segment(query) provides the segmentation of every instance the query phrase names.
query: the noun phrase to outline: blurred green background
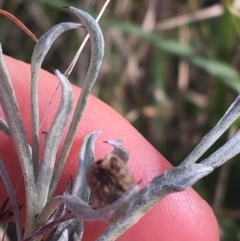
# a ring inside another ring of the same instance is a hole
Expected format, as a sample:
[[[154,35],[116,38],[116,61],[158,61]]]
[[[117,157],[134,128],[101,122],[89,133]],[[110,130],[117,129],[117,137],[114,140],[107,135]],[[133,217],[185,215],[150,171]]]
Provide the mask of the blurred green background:
[[[240,1],[194,0],[117,0],[112,0],[106,10],[100,22],[106,43],[105,56],[97,82],[94,88],[93,93],[120,113],[134,125],[139,131],[154,146],[174,165],[178,165],[222,116],[227,108],[240,92],[240,78],[239,74],[240,64]],[[200,194],[213,208],[219,221],[221,232],[221,240],[228,240],[235,241],[240,240],[240,168],[239,157],[237,157],[197,183],[194,187]],[[49,0],[0,0],[0,7],[18,17],[38,38],[52,26],[63,21],[77,21],[79,19],[60,7],[69,5],[84,9],[96,17],[105,2],[104,0],[83,0],[79,1]],[[0,15],[0,41],[6,54],[29,63],[34,45],[33,41],[7,18]],[[56,40],[44,62],[43,67],[50,71],[55,68],[65,71],[84,37],[87,33],[83,29],[78,31],[69,31]],[[80,86],[87,72],[91,48],[88,42],[70,77],[71,81]],[[238,121],[219,140],[208,152],[205,157],[218,148],[240,127]]]

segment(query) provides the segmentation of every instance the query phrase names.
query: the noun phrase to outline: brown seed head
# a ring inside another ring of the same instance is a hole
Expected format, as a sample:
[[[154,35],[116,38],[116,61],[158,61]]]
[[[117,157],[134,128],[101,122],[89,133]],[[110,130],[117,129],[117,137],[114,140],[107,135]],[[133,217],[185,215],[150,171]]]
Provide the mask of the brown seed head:
[[[124,161],[123,161],[116,155],[111,153],[106,156],[104,160],[100,160],[92,164],[89,168],[87,172],[87,182],[93,193],[101,204],[110,204],[120,197],[128,190],[135,185],[135,181],[131,172]]]

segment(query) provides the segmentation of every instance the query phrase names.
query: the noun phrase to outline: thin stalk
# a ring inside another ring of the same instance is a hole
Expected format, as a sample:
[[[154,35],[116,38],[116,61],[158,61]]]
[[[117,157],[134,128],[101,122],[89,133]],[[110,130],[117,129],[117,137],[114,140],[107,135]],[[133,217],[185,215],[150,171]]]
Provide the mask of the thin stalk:
[[[78,50],[69,66],[65,72],[64,74],[68,79],[68,77],[71,73],[85,45],[89,38],[89,34],[86,35],[88,36],[86,36]],[[56,88],[52,96],[48,106],[41,120],[40,125],[41,126],[48,112],[51,105],[51,103],[56,94],[59,87],[60,87],[60,83]],[[101,10],[99,14],[96,19],[97,23],[99,21],[103,14],[107,6],[111,0],[107,0]]]
[[[4,15],[5,16],[15,23],[18,27],[19,27],[29,36],[36,42],[38,41],[37,37],[25,26],[22,22],[13,15],[2,9],[0,9],[0,14]]]
[[[90,36],[89,35],[88,33],[87,36],[86,36],[78,50],[71,63],[65,72],[64,74],[67,78],[70,75],[79,57]],[[103,14],[107,6],[111,0],[107,0],[103,6],[99,14],[96,19],[96,22],[100,22],[99,21]]]

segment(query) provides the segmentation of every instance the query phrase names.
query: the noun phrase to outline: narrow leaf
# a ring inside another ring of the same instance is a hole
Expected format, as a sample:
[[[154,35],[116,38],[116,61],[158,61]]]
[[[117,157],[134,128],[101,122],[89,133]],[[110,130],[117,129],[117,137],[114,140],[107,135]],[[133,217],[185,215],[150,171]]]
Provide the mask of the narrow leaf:
[[[69,233],[67,229],[65,229],[62,233],[59,239],[57,240],[60,241],[68,241],[69,239]]]
[[[230,126],[240,115],[240,94],[231,105],[224,115],[214,127],[211,131],[204,136],[200,142],[194,149],[184,160],[180,165],[183,166],[188,166],[192,165],[192,163],[196,162],[206,151]]]
[[[5,117],[16,149],[21,166],[24,178],[26,192],[27,202],[26,206],[27,210],[26,229],[26,234],[35,226],[33,221],[36,214],[36,208],[37,198],[35,180],[32,163],[31,162],[31,155],[26,135],[21,118],[16,98],[9,74],[8,74],[6,65],[4,63],[1,45],[0,46],[0,100]]]
[[[94,161],[94,151],[95,143],[96,139],[100,133],[99,130],[98,132],[94,132],[90,134],[85,137],[82,144],[79,158],[78,169],[76,175],[75,181],[73,187],[72,194],[77,196],[79,197],[87,203],[89,203],[89,199],[91,190],[90,189],[87,184],[86,177],[86,173],[88,168]],[[54,233],[53,240],[57,240],[59,236],[63,231],[63,230],[68,229],[69,233],[73,232],[76,237],[79,240],[77,241],[81,240],[82,236],[83,236],[84,224],[82,220],[70,220],[60,224],[57,228],[56,232]]]
[[[135,197],[139,190],[139,185],[135,185],[130,189],[122,196],[111,204],[98,209],[94,209],[79,197],[72,195],[68,195],[62,196],[64,195],[57,196],[51,199],[44,208],[38,218],[39,225],[44,225],[49,219],[58,205],[62,203],[66,204],[67,208],[80,220],[91,221],[99,220],[108,221],[114,221],[124,214],[132,203],[133,198]]]
[[[196,181],[204,176],[209,174],[213,169],[213,168],[200,164],[195,164],[188,168],[182,167],[176,167],[169,169],[162,174],[156,177],[144,188],[140,192],[137,199],[134,203],[132,207],[127,214],[127,215],[121,218],[116,222],[110,225],[99,237],[96,241],[114,241],[120,236],[129,228],[139,221],[139,219],[143,216],[158,202],[164,197],[168,194],[175,192],[181,191],[192,185]]]
[[[44,147],[43,159],[39,173],[38,177],[37,188],[39,199],[38,198],[39,212],[40,212],[46,204],[49,192],[50,185],[52,178],[56,157],[56,154],[66,126],[68,120],[70,116],[73,104],[73,97],[71,85],[67,78],[56,69],[55,73],[59,80],[62,86],[61,101],[58,108],[53,120],[49,131],[46,136],[45,149]]]
[[[84,111],[92,88],[96,80],[101,64],[104,54],[104,41],[101,30],[98,24],[89,14],[77,9],[72,7],[67,7],[78,16],[83,24],[87,29],[90,36],[92,51],[90,64],[84,84],[79,98],[77,104],[71,124],[66,138],[64,143],[65,143],[61,153],[61,156],[58,165],[54,174],[53,181],[50,194],[52,196],[56,188],[59,179],[68,156],[73,140],[75,134]]]
[[[240,144],[239,146],[240,140],[240,131],[238,131],[232,138],[215,152],[207,158],[200,163],[210,166],[214,168],[218,167],[222,165],[230,159],[240,153]]]
[[[0,130],[4,133],[11,138],[12,138],[11,135],[9,128],[6,121],[4,119],[0,118]]]
[[[90,134],[85,137],[83,141],[79,158],[78,171],[77,169],[76,177],[73,188],[73,190],[72,194],[78,196],[88,203],[90,194],[90,189],[87,184],[86,178],[86,174],[87,170],[89,167],[94,161],[94,151],[96,138],[99,136],[100,132],[101,131],[97,131]]]
[[[80,198],[76,196],[71,195],[67,196],[61,196],[62,201],[66,204],[67,208],[73,213],[75,214],[76,218],[81,219],[79,220],[92,221],[101,220],[110,222],[115,221],[123,215],[124,215],[127,210],[133,199],[136,195],[139,190],[139,186],[135,185],[130,189],[121,197],[115,201],[111,204],[98,209],[94,209],[92,208]]]
[[[109,141],[104,141],[104,142],[109,144],[113,146],[114,147],[114,151],[113,149],[112,153],[118,156],[122,161],[126,162],[128,161],[130,157],[130,153],[129,152],[122,144],[123,144],[122,140],[107,140]]]
[[[35,47],[32,55],[31,66],[31,100],[32,122],[32,138],[33,142],[32,146],[33,152],[33,156],[32,158],[33,160],[35,174],[37,172],[39,153],[39,120],[38,97],[38,73],[41,67],[43,61],[46,55],[56,38],[67,30],[79,28],[82,25],[74,23],[60,23],[52,28],[48,31],[40,38]]]

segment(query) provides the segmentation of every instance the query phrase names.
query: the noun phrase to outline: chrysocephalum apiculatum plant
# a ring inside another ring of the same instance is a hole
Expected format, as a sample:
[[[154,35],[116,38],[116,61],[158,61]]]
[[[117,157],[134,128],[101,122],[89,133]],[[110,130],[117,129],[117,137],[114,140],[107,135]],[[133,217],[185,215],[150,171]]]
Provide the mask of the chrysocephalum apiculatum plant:
[[[22,123],[10,77],[3,59],[2,49],[0,49],[0,99],[5,119],[0,118],[0,129],[13,140],[21,165],[26,191],[26,226],[23,234],[19,213],[21,208],[18,204],[12,184],[2,159],[0,157],[0,175],[6,187],[9,197],[1,206],[0,219],[4,222],[14,215],[16,224],[17,236],[18,241],[24,241],[40,240],[43,234],[52,229],[51,240],[69,240],[69,237],[74,235],[74,240],[81,240],[84,230],[83,221],[104,220],[110,223],[108,228],[99,236],[98,240],[115,240],[142,217],[147,211],[168,194],[184,190],[236,155],[240,152],[240,132],[238,131],[228,142],[207,158],[197,164],[195,163],[203,154],[229,127],[240,116],[240,96],[235,100],[215,127],[209,132],[189,155],[178,167],[174,167],[155,177],[146,187],[139,191],[139,185],[134,180],[131,173],[126,164],[129,158],[129,153],[122,145],[121,140],[110,140],[106,142],[113,146],[113,151],[107,155],[104,159],[94,163],[94,143],[101,131],[90,133],[84,139],[79,156],[79,165],[75,180],[70,179],[65,192],[61,195],[52,197],[68,156],[75,133],[84,111],[92,87],[97,77],[104,53],[104,41],[101,30],[97,22],[87,13],[72,7],[65,7],[80,18],[81,24],[73,23],[61,23],[55,26],[43,35],[38,41],[33,52],[31,64],[31,82],[32,135],[33,143],[31,147],[28,143]],[[46,136],[42,162],[39,165],[39,126],[37,84],[38,74],[43,60],[54,40],[65,31],[82,27],[86,28],[90,36],[92,48],[91,61],[83,88],[78,100],[70,126],[68,131],[57,167],[54,167],[57,151],[73,106],[73,96],[71,86],[66,76],[56,69],[55,74],[59,80],[62,89],[61,102]],[[98,208],[91,208],[92,203],[98,200]],[[6,208],[9,199],[12,207],[11,211]],[[103,176],[107,176],[108,183],[103,180]]]

